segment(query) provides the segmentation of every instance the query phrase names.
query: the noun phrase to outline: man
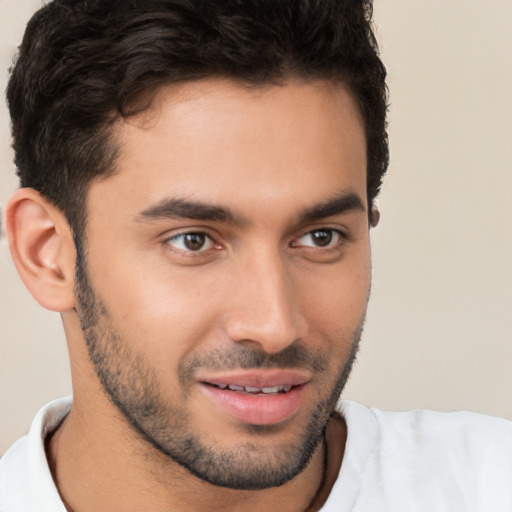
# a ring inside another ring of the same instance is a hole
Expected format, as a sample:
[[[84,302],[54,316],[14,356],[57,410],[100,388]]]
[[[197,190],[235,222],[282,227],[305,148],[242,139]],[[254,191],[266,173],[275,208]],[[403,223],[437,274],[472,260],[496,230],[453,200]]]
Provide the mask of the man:
[[[12,256],[23,281],[40,305],[61,313],[69,347],[74,397],[49,404],[36,416],[29,436],[16,443],[0,462],[0,510],[147,511],[171,510],[394,510],[510,510],[512,506],[512,427],[510,422],[466,413],[445,415],[422,411],[392,415],[338,400],[355,357],[363,325],[370,286],[369,228],[379,222],[375,201],[387,163],[385,74],[371,29],[371,4],[359,1],[174,1],[54,0],[30,21],[7,91],[20,185],[7,207],[6,218]]]

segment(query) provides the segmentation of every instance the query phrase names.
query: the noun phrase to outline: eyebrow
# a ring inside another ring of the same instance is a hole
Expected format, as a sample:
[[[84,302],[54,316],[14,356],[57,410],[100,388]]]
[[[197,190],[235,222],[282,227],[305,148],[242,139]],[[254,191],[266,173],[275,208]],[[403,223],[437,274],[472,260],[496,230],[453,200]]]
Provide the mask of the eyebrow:
[[[350,192],[344,192],[325,202],[320,202],[305,210],[299,216],[301,223],[324,219],[325,218],[353,211],[367,212],[361,199],[356,193]]]
[[[137,216],[136,220],[145,221],[168,219],[190,219],[195,220],[224,222],[235,225],[247,225],[248,221],[227,208],[212,204],[178,198],[168,198],[143,211]],[[344,192],[324,202],[319,202],[301,212],[298,217],[300,224],[352,211],[366,211],[361,199],[357,194],[350,192]]]
[[[177,198],[168,198],[153,206],[143,211],[138,215],[137,220],[185,219],[185,218],[194,220],[226,222],[232,224],[240,225],[245,223],[242,218],[236,215],[230,210],[220,206],[194,201]]]

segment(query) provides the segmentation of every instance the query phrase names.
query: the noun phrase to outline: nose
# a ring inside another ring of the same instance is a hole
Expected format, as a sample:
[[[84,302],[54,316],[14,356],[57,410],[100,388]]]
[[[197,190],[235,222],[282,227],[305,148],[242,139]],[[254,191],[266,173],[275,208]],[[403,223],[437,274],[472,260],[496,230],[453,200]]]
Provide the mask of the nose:
[[[292,273],[288,270],[279,254],[260,255],[248,259],[233,278],[230,290],[230,305],[224,317],[224,324],[227,335],[234,342],[259,345],[260,349],[270,354],[279,352],[305,336],[307,327],[307,322],[301,311],[300,300]]]

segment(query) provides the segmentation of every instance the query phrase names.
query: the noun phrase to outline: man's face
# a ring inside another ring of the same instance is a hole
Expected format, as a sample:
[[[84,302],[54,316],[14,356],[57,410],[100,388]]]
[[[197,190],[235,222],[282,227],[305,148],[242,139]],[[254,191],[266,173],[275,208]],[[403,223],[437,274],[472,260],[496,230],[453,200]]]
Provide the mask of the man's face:
[[[279,485],[302,471],[320,440],[350,369],[363,324],[370,283],[365,137],[361,119],[354,101],[345,88],[322,82],[249,89],[222,80],[208,80],[160,89],[149,111],[116,127],[115,136],[121,147],[115,176],[93,182],[88,192],[87,265],[78,276],[78,312],[94,367],[108,396],[140,436],[162,452],[210,483],[236,488],[255,489]]]

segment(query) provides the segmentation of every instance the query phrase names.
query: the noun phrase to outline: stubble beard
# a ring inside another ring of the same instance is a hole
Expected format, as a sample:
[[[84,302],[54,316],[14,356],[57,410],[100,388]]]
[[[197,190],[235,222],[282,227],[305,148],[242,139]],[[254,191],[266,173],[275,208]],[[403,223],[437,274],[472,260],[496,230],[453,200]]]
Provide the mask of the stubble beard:
[[[76,281],[77,313],[86,342],[89,358],[109,400],[122,414],[130,427],[149,444],[197,477],[216,486],[242,490],[259,490],[282,485],[292,479],[304,470],[321,441],[355,361],[364,322],[364,314],[352,337],[350,354],[332,378],[326,355],[312,353],[304,345],[293,344],[276,354],[257,352],[240,344],[227,352],[216,351],[180,362],[178,373],[181,390],[181,403],[185,404],[189,391],[195,382],[193,378],[195,368],[205,367],[223,370],[238,368],[273,368],[300,367],[310,369],[318,378],[330,382],[322,390],[322,394],[301,433],[288,444],[270,452],[261,449],[260,437],[272,434],[279,426],[260,426],[248,425],[242,428],[253,435],[251,442],[243,442],[230,449],[224,449],[209,445],[198,435],[193,432],[186,408],[173,405],[163,396],[157,373],[143,352],[136,352],[120,334],[114,325],[104,303],[91,286],[83,259],[77,259]]]

